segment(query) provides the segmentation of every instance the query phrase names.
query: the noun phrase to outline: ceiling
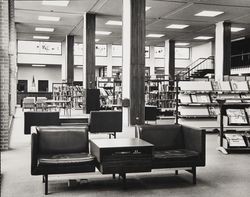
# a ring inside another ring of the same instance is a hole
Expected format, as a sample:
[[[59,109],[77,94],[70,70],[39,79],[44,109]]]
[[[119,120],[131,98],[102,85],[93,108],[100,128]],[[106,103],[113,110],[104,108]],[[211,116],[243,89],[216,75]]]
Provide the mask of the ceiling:
[[[158,33],[166,35],[160,38],[146,38],[146,45],[160,46],[164,46],[164,40],[173,39],[177,42],[189,42],[191,47],[208,41],[199,41],[192,39],[197,36],[215,36],[215,23],[222,21],[230,21],[233,27],[241,27],[246,29],[232,34],[232,39],[236,39],[242,37],[250,37],[250,0],[162,0],[146,0],[146,6],[152,7],[146,13],[146,34],[153,33]],[[66,35],[75,35],[75,42],[82,42],[83,15],[86,11],[96,13],[96,30],[107,31],[113,32],[107,36],[96,35],[96,38],[100,39],[98,43],[113,44],[121,44],[122,38],[122,26],[109,26],[105,24],[108,20],[122,20],[122,0],[70,0],[68,7],[50,6],[43,5],[41,0],[28,1],[20,0],[15,0],[15,18],[17,30],[17,35],[19,40],[33,40],[33,35],[45,35],[50,37],[49,41],[63,41]],[[223,11],[224,13],[215,17],[207,17],[193,16],[197,13],[204,10]],[[57,16],[61,17],[60,21],[56,22],[39,21],[37,16]],[[164,27],[172,24],[184,24],[189,25],[187,28],[179,30],[175,29],[168,29]],[[36,32],[34,27],[51,27],[55,28],[54,32]]]

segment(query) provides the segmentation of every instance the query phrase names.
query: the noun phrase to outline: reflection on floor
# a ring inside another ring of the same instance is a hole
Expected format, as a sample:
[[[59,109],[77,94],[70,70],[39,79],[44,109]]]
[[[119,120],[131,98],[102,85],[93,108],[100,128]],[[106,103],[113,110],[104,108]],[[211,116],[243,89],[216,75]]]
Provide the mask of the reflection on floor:
[[[249,184],[250,182],[250,158],[249,154],[236,154],[224,155],[216,151],[217,143],[217,134],[207,134],[207,158],[206,167],[197,169],[197,185],[193,186],[191,175],[184,171],[180,171],[178,176],[174,176],[174,170],[167,170],[163,169],[154,171],[150,173],[127,174],[127,190],[122,189],[122,182],[117,179],[113,180],[111,175],[102,175],[97,171],[94,173],[65,175],[49,176],[49,191],[53,197],[62,196],[68,197],[73,196],[128,196],[169,196],[173,197],[177,196],[204,197],[219,197],[223,196],[232,197],[238,196],[245,197],[249,196],[250,190]],[[30,135],[23,135],[23,112],[18,108],[14,121],[10,145],[11,149],[1,153],[1,165],[2,171],[1,196],[6,197],[34,197],[43,196],[43,185],[41,176],[30,176]],[[118,134],[118,137],[134,137],[134,127],[126,127],[122,133]],[[98,135],[91,135],[90,138],[108,138],[107,134]],[[164,120],[159,120],[156,124],[165,124]],[[78,181],[67,181],[76,179]],[[88,181],[85,180],[87,177]]]

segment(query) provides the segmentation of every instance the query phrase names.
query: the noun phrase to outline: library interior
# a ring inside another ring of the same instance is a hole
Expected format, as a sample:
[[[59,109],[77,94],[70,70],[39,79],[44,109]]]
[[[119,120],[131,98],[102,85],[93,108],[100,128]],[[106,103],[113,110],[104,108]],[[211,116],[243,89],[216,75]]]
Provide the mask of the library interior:
[[[59,0],[0,0],[0,103],[1,197],[28,197],[48,195],[55,196],[121,196],[222,197],[249,196],[250,190],[250,9],[250,0]]]

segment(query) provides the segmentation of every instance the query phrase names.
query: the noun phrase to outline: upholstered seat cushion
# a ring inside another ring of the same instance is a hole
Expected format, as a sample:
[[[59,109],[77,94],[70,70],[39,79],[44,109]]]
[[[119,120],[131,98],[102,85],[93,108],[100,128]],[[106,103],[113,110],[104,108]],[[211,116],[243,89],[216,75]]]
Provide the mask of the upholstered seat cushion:
[[[59,166],[64,166],[71,165],[69,166],[75,165],[79,166],[80,165],[87,165],[93,163],[95,159],[96,158],[87,153],[70,153],[66,154],[62,154],[46,155],[42,155],[38,160],[38,166],[51,166],[55,165],[56,166],[61,165]]]
[[[198,152],[185,149],[178,149],[174,150],[169,150],[153,151],[153,161],[158,161],[156,162],[165,161],[172,161],[170,162],[177,161],[187,161],[192,160],[198,158],[199,154]]]

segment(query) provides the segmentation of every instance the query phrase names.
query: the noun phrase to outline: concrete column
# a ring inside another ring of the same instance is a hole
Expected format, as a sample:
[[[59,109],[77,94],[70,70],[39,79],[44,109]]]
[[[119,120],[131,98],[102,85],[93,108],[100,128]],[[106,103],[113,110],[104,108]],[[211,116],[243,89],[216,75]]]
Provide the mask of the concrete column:
[[[220,22],[216,24],[215,39],[215,80],[223,81],[223,76],[226,75],[230,75],[231,63],[231,23],[227,22]]]
[[[165,63],[164,61],[165,65],[165,75],[168,75],[170,80],[171,79],[174,80],[175,72],[175,41],[173,40],[166,40],[165,43]]]
[[[96,15],[91,13],[85,13],[84,16],[83,38],[83,85],[85,88],[89,88],[91,89],[95,88],[95,79],[96,81],[95,74],[95,29],[96,19]]]
[[[1,150],[6,150],[8,149],[9,141],[9,103],[10,105],[9,98],[9,92],[10,88],[9,81],[9,69],[10,71],[9,62],[9,18],[8,1],[4,0],[0,0],[0,30],[1,28],[0,35],[0,88],[0,140],[0,146]]]
[[[123,51],[123,80],[122,78],[123,99],[128,98],[130,101],[130,107],[123,107],[123,122],[125,126],[129,124],[133,125],[138,124],[144,124],[145,118],[145,97],[144,93],[145,85],[145,25],[145,0],[123,0]]]
[[[65,53],[66,60],[66,64],[67,70],[66,68],[67,83],[73,83],[74,79],[74,36],[70,35],[67,35],[66,38],[66,55]]]

